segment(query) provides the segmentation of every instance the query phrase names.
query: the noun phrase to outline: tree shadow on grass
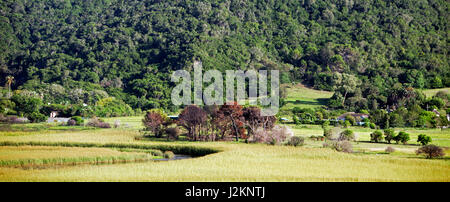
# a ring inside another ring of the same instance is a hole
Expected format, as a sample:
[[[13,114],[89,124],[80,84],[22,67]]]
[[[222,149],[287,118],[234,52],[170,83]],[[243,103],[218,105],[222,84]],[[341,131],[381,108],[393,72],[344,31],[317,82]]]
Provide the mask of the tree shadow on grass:
[[[137,136],[136,135],[135,140],[147,141],[160,142],[191,142],[185,136],[181,136],[177,139],[168,139],[167,137],[163,137],[147,136]]]
[[[422,146],[419,144],[401,144],[391,143],[383,142],[379,142],[375,143],[377,142],[365,141],[356,141],[359,143],[365,143],[380,144],[391,145],[395,146],[393,145],[402,146]]]
[[[426,157],[422,155],[419,155],[415,156],[409,156],[405,158],[416,159],[431,160],[437,160],[450,161],[450,156],[438,157],[430,158],[426,158]]]
[[[294,100],[286,101],[286,103],[290,103],[300,105],[325,105],[327,104],[329,99],[325,98],[318,98],[313,101],[299,100]]]

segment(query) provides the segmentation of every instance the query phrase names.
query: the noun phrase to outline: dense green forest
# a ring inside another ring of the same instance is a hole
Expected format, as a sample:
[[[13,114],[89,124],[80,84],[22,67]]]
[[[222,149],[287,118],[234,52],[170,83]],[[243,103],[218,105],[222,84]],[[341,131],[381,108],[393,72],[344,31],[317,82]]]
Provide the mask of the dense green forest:
[[[1,0],[0,5],[0,83],[7,83],[7,76],[15,76],[11,86],[20,94],[32,95],[41,99],[43,103],[99,105],[110,97],[115,97],[114,103],[120,105],[124,102],[133,108],[143,110],[157,107],[173,110],[170,100],[170,91],[174,84],[168,79],[174,70],[183,69],[190,70],[195,60],[201,60],[205,69],[277,69],[282,71],[281,78],[282,83],[301,82],[317,89],[336,91],[328,107],[352,110],[365,109],[372,110],[402,105],[413,97],[423,96],[414,89],[450,87],[450,73],[448,52],[449,16],[449,2],[444,0],[262,0],[201,1],[122,0]]]

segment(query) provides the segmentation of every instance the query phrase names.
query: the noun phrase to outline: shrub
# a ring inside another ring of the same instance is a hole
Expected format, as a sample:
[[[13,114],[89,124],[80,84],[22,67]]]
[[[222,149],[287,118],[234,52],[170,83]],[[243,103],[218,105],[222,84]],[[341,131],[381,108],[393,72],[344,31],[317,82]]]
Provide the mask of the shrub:
[[[29,122],[36,123],[43,122],[47,120],[47,117],[45,115],[38,112],[35,112],[31,113],[28,117],[28,119],[31,121]]]
[[[444,156],[445,154],[442,148],[438,146],[434,145],[425,145],[418,149],[416,152],[417,155],[421,154],[425,154],[427,159],[428,158],[431,159],[431,158],[440,157]]]
[[[75,126],[76,125],[76,121],[72,119],[70,119],[69,121],[68,119],[67,125],[70,126]]]
[[[353,152],[352,148],[352,144],[348,141],[344,141],[346,140],[342,141],[334,141],[331,143],[331,147],[337,151],[342,152],[351,153]]]
[[[393,147],[389,146],[385,149],[385,152],[390,153],[395,152],[395,149]]]
[[[288,137],[292,137],[293,135],[293,133],[288,127],[284,126],[280,126],[276,125],[272,130],[270,134],[271,134],[269,138],[270,144],[274,145],[278,145],[285,141]]]
[[[254,133],[248,140],[248,142],[253,143],[265,143],[274,145],[278,145],[285,141],[288,138],[293,136],[293,132],[288,128],[289,127],[276,125],[271,131],[265,130],[261,128],[257,129]]]
[[[371,140],[373,142],[377,143],[381,141],[382,141],[383,137],[383,133],[382,132],[377,130],[370,134]]]
[[[165,157],[163,158],[171,159],[175,157],[175,154],[171,151],[165,151],[163,155]]]
[[[419,142],[423,145],[427,145],[428,143],[432,142],[432,141],[431,137],[424,134],[419,134],[417,142]]]
[[[75,125],[82,125],[84,123],[84,119],[83,121],[82,117],[78,116],[72,116],[70,120],[74,120],[75,121]]]
[[[340,133],[338,140],[341,141],[350,141],[355,140],[355,136],[353,131],[352,130],[348,130],[348,129]]]
[[[175,127],[171,128],[167,128],[165,132],[166,132],[168,140],[169,139],[178,139],[180,132],[179,128],[178,127]]]
[[[392,139],[393,141],[395,137],[395,131],[392,129],[386,129],[384,130],[384,134],[385,138],[384,138],[390,145]]]
[[[20,119],[16,116],[8,116],[6,117],[2,116],[0,122],[8,123],[10,124],[14,124],[23,123],[23,120]]]
[[[261,128],[258,128],[254,133],[248,140],[248,142],[253,143],[266,143],[268,141],[269,137],[269,132]]]
[[[408,143],[406,142],[410,140],[410,137],[408,133],[401,131],[398,135],[394,137],[394,139],[397,143],[397,145],[400,141],[401,142],[404,144]]]
[[[89,126],[101,128],[111,128],[110,124],[103,121],[103,120],[96,118],[98,117],[93,117],[88,123],[87,125]]]
[[[304,137],[295,136],[291,138],[290,138],[287,144],[287,145],[294,146],[303,146],[304,144]]]
[[[371,129],[376,129],[376,127],[375,123],[370,123],[369,125]]]

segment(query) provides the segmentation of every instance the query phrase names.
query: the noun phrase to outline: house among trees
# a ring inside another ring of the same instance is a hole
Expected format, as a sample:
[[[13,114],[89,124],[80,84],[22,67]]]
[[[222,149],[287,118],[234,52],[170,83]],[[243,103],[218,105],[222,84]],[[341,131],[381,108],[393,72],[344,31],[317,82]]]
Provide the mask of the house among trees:
[[[61,117],[57,117],[59,113],[57,112],[59,111],[51,111],[49,118],[47,120],[48,123],[52,123],[56,122],[61,123],[66,123],[71,119],[69,118]]]
[[[167,117],[173,120],[178,120],[178,117],[180,116],[176,115],[171,115]]]
[[[436,114],[437,117],[441,116],[440,115],[440,113],[437,109],[433,109],[433,111],[432,112]]]
[[[56,111],[52,111],[50,114],[50,118],[55,118],[58,114],[58,112]]]

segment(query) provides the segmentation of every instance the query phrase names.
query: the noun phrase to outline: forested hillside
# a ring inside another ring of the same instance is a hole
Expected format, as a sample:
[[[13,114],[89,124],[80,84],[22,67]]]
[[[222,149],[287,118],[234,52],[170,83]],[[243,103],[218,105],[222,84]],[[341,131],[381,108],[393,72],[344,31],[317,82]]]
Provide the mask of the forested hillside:
[[[7,75],[15,76],[11,88],[42,96],[44,103],[81,103],[94,104],[103,98],[112,96],[124,101],[134,108],[147,109],[157,107],[170,108],[170,91],[174,84],[169,82],[171,72],[180,69],[190,69],[194,60],[201,60],[205,69],[237,69],[262,68],[282,70],[282,82],[300,82],[318,89],[335,91],[329,107],[342,108],[376,109],[398,104],[398,100],[410,98],[412,89],[450,87],[450,72],[448,55],[449,13],[449,2],[444,0],[269,0],[262,1],[242,0],[223,1],[159,0],[89,0],[1,0],[0,5],[0,82],[5,84]]]

